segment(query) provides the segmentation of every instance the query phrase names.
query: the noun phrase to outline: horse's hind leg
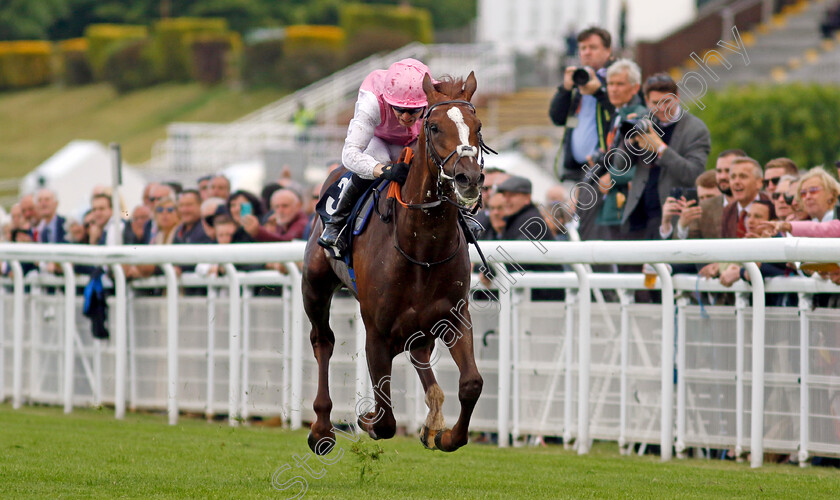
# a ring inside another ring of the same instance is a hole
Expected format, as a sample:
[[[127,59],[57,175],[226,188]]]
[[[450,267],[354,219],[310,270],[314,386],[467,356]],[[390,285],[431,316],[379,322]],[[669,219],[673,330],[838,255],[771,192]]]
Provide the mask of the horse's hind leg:
[[[450,348],[450,353],[459,369],[460,374],[459,383],[459,398],[461,409],[458,420],[452,429],[443,431],[437,434],[434,439],[436,448],[446,451],[453,451],[468,443],[468,433],[471,416],[482,389],[483,381],[477,369],[475,362],[471,328],[464,328],[463,334]],[[469,317],[465,318],[469,321]]]
[[[329,362],[333,352],[335,340],[334,334],[329,325],[329,311],[333,293],[339,281],[332,271],[322,250],[316,246],[311,254],[308,250],[302,286],[305,311],[312,325],[310,339],[318,366],[318,387],[313,406],[317,420],[312,424],[308,440],[308,444],[311,450],[320,455],[329,454],[335,443],[335,435],[330,419],[332,404],[329,392]]]
[[[424,424],[420,430],[420,440],[427,449],[435,449],[434,437],[445,428],[445,422],[442,410],[442,405],[444,401],[444,393],[436,381],[430,362],[431,354],[434,344],[426,348],[411,351],[411,359],[421,381],[425,395],[425,402],[429,410]]]

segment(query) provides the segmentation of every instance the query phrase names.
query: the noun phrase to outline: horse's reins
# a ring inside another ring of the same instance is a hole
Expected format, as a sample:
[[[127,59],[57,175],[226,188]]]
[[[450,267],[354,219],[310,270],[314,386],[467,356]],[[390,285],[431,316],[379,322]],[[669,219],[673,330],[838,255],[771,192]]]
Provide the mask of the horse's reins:
[[[469,243],[474,244],[485,268],[492,277],[492,272],[474,236],[467,226],[464,212],[468,212],[468,207],[462,205],[443,193],[443,181],[450,181],[451,190],[457,193],[454,176],[450,176],[445,173],[444,166],[457,153],[457,158],[453,166],[453,172],[459,161],[465,157],[478,157],[481,172],[484,168],[484,153],[498,154],[486,145],[481,136],[480,131],[476,133],[478,138],[479,146],[459,145],[444,158],[441,158],[431,141],[431,127],[429,119],[433,110],[438,106],[447,104],[458,105],[467,105],[474,115],[476,111],[473,104],[464,100],[451,100],[436,103],[430,106],[423,117],[424,121],[423,126],[424,130],[426,154],[439,169],[436,184],[436,200],[424,203],[407,203],[402,200],[399,185],[393,182],[389,188],[388,197],[393,199],[407,209],[425,209],[437,207],[445,201],[455,206],[458,210],[457,215],[460,229],[463,234],[468,235]],[[454,252],[444,259],[433,262],[425,262],[416,260],[403,251],[398,244],[396,226],[396,217],[394,212],[395,229],[393,233],[394,247],[410,262],[427,268],[447,262],[455,257],[460,249],[461,238],[458,238],[458,244]],[[478,201],[469,214],[474,214],[483,206],[480,195]],[[413,152],[409,151],[401,160],[409,164],[413,156]]]

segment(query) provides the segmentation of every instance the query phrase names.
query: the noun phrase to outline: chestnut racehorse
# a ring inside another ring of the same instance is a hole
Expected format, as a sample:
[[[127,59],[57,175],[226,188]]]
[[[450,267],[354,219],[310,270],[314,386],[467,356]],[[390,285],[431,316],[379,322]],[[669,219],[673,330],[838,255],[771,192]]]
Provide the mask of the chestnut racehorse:
[[[344,263],[330,258],[316,241],[324,226],[316,219],[306,248],[302,284],[305,309],[312,326],[310,339],[318,365],[318,388],[313,407],[316,415],[307,443],[316,454],[328,454],[336,440],[330,417],[332,406],[328,384],[329,363],[334,347],[335,336],[329,325],[329,311],[333,293],[344,284],[358,299],[366,332],[366,357],[375,393],[375,410],[359,416],[358,423],[373,439],[391,438],[396,433],[396,422],[390,402],[390,376],[394,357],[408,350],[421,380],[429,412],[419,435],[426,448],[454,451],[467,443],[469,421],[484,384],[475,364],[471,323],[467,305],[470,277],[470,263],[465,233],[458,221],[458,212],[477,203],[483,181],[483,145],[480,134],[481,124],[470,101],[477,84],[472,72],[465,81],[457,78],[434,83],[427,73],[422,86],[429,102],[405,184],[390,196],[377,199],[377,217],[372,217],[367,230],[354,240],[352,254],[356,280],[354,287]],[[459,385],[460,416],[452,429],[446,429],[441,409],[444,396],[429,365],[436,339],[444,328],[449,333],[446,343],[460,372]],[[337,169],[324,184],[325,189],[347,170]]]

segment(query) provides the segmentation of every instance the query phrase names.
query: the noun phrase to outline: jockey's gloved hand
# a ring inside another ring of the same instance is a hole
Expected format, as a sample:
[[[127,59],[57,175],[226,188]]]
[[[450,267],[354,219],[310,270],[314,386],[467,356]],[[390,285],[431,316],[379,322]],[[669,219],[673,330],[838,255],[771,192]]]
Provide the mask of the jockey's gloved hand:
[[[404,162],[400,162],[396,163],[388,164],[383,167],[381,177],[396,182],[401,185],[406,181],[409,170],[409,165]]]

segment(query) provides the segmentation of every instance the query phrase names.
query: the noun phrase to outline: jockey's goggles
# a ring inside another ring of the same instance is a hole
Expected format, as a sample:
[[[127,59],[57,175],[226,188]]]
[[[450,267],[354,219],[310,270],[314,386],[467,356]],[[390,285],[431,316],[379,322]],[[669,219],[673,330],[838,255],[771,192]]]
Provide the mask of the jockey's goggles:
[[[404,108],[400,107],[392,106],[392,109],[401,115],[402,114],[407,113],[411,115],[414,115],[420,112],[424,109],[424,107],[414,108]]]

